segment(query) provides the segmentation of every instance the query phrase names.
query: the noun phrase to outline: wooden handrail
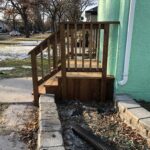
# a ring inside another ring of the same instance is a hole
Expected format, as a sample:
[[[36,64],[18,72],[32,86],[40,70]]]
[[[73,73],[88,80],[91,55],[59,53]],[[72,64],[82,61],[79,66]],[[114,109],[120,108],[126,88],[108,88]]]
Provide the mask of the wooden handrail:
[[[47,80],[55,74],[61,69],[61,66],[59,64],[60,60],[56,57],[58,57],[57,54],[58,48],[57,50],[57,45],[60,41],[60,32],[58,31],[48,37],[38,45],[29,52],[28,54],[31,55],[32,73],[33,89],[34,101],[35,105],[38,105],[39,93],[39,91],[38,86],[42,84],[43,82]],[[38,58],[41,63],[41,79],[38,78],[38,65],[37,60]],[[47,61],[48,67],[46,68],[47,72],[45,74],[45,66],[44,61]],[[47,55],[45,59],[44,57],[44,54],[45,50]],[[51,49],[52,47],[53,51]],[[40,59],[39,57],[40,54]],[[58,42],[55,42],[56,41]]]
[[[104,21],[102,22],[75,22],[77,23],[73,22],[62,22],[64,23],[61,23],[65,25],[65,29],[67,29],[67,25],[69,24],[70,28],[74,28],[74,24],[77,24],[78,28],[81,29],[82,29],[83,24],[85,27],[85,29],[90,29],[90,25],[92,24],[93,25],[93,29],[98,28],[101,23],[101,29],[104,29],[104,25],[108,24],[111,25],[116,25],[120,24],[120,21]]]
[[[60,32],[58,31],[53,33],[51,35],[44,40],[38,45],[29,52],[28,55],[32,54],[33,52],[37,55],[41,52],[40,49],[41,45],[43,47],[43,51],[46,47],[48,47],[47,41],[49,40],[49,44],[52,44],[54,41],[56,33],[58,38],[60,37]],[[59,42],[59,39],[58,40]]]

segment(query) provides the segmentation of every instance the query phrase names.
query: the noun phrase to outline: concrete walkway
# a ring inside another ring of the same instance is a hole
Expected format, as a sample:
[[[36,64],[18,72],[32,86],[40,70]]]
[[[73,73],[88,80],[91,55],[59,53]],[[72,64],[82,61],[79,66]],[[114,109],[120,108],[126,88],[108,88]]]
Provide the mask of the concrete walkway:
[[[30,78],[12,78],[10,79],[6,79],[0,80],[0,103],[12,103],[19,102],[17,103],[26,102],[31,102],[33,101],[32,92],[32,79]]]
[[[20,140],[21,134],[20,136],[20,131],[25,128],[26,124],[30,123],[32,120],[34,113],[37,109],[37,108],[32,105],[33,98],[31,94],[32,90],[32,82],[31,78],[15,78],[13,79],[6,79],[0,80],[0,150],[27,150],[28,148],[26,144],[22,141]]]

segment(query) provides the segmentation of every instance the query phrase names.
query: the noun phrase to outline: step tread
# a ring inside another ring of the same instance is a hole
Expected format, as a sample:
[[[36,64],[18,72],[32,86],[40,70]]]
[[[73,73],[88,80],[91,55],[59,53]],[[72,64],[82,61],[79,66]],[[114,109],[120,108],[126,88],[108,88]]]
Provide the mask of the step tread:
[[[67,72],[66,76],[69,78],[85,78],[88,79],[86,78],[93,79],[97,79],[102,78],[102,73],[100,72]],[[107,75],[107,79],[113,79],[114,77],[115,76]],[[61,74],[57,74],[56,76],[57,78],[61,78]]]
[[[50,78],[52,79],[47,80],[44,84],[45,87],[50,86],[58,86],[58,79],[56,78],[52,78],[54,79]]]
[[[45,87],[42,85],[41,84],[38,88],[39,92],[39,94],[45,94],[46,92]]]

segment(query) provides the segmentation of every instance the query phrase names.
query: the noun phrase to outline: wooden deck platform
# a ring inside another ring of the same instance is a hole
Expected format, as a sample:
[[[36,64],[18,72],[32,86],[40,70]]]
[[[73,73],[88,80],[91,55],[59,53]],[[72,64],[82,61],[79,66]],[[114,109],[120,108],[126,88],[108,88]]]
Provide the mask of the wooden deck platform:
[[[67,82],[67,92],[66,99],[68,100],[72,100],[72,99],[76,100],[87,101],[100,101],[101,82],[101,78],[102,74],[99,72],[67,72],[66,78]],[[48,80],[43,84],[39,87],[40,94],[46,94],[44,93],[55,94],[56,100],[60,100],[62,99],[61,86],[62,81],[61,72],[58,72],[56,75]],[[112,76],[107,76],[106,95],[107,95],[106,97],[108,101],[112,101],[113,100],[114,82],[114,77]]]
[[[39,94],[50,93],[55,94],[57,99],[61,100],[61,99],[65,100],[76,99],[84,101],[90,101],[95,100],[105,102],[113,99],[114,77],[108,76],[107,71],[109,41],[110,35],[109,37],[110,26],[113,24],[117,24],[120,22],[106,22],[90,22],[82,23],[84,22],[76,23],[72,23],[68,22],[60,24],[59,30],[54,33],[47,38],[43,41],[31,51],[29,53],[31,56],[32,69],[33,87],[34,104],[38,106]],[[38,65],[37,58],[41,58],[40,61],[40,67]],[[61,75],[56,73],[61,70],[62,71]],[[39,80],[38,76],[40,72],[41,78]],[[102,65],[98,62],[102,59]],[[44,63],[46,59],[47,63]],[[100,48],[102,48],[101,53]],[[39,67],[40,71],[37,68]]]

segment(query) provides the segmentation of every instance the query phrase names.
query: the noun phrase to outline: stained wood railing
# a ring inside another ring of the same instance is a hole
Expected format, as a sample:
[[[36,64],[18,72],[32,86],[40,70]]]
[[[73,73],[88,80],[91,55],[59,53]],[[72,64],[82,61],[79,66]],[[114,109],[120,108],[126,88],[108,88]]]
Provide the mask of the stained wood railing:
[[[50,36],[41,43],[30,52],[31,56],[32,68],[33,86],[34,98],[36,103],[38,103],[38,95],[39,97],[38,86],[56,73],[61,69],[62,77],[62,96],[64,100],[66,96],[66,82],[67,72],[102,72],[101,98],[101,101],[105,101],[106,97],[106,87],[107,65],[108,52],[109,34],[110,24],[119,24],[119,22],[99,22],[91,23],[87,22],[73,23],[68,22],[60,24],[60,30]],[[38,68],[37,59],[39,59],[41,67],[40,66],[41,77],[39,80],[38,73]],[[101,53],[99,52],[101,48]]]
[[[39,93],[39,88],[38,90],[39,85],[40,85],[54,75],[60,70],[61,66],[61,61],[60,44],[60,32],[58,31],[55,33],[54,33],[47,38],[43,41],[31,51],[29,53],[31,56],[32,73],[33,87],[33,92],[35,105],[38,105]]]
[[[110,25],[115,24],[119,24],[119,22],[115,21],[117,22],[98,22],[92,23],[94,22],[88,23],[90,22],[72,23],[68,22],[66,23],[62,23],[60,27],[61,50],[61,54],[62,76],[62,96],[64,100],[66,96],[66,72],[102,72],[101,93],[101,101],[104,102],[106,98],[106,89],[107,67],[108,50],[109,38],[109,33]]]

